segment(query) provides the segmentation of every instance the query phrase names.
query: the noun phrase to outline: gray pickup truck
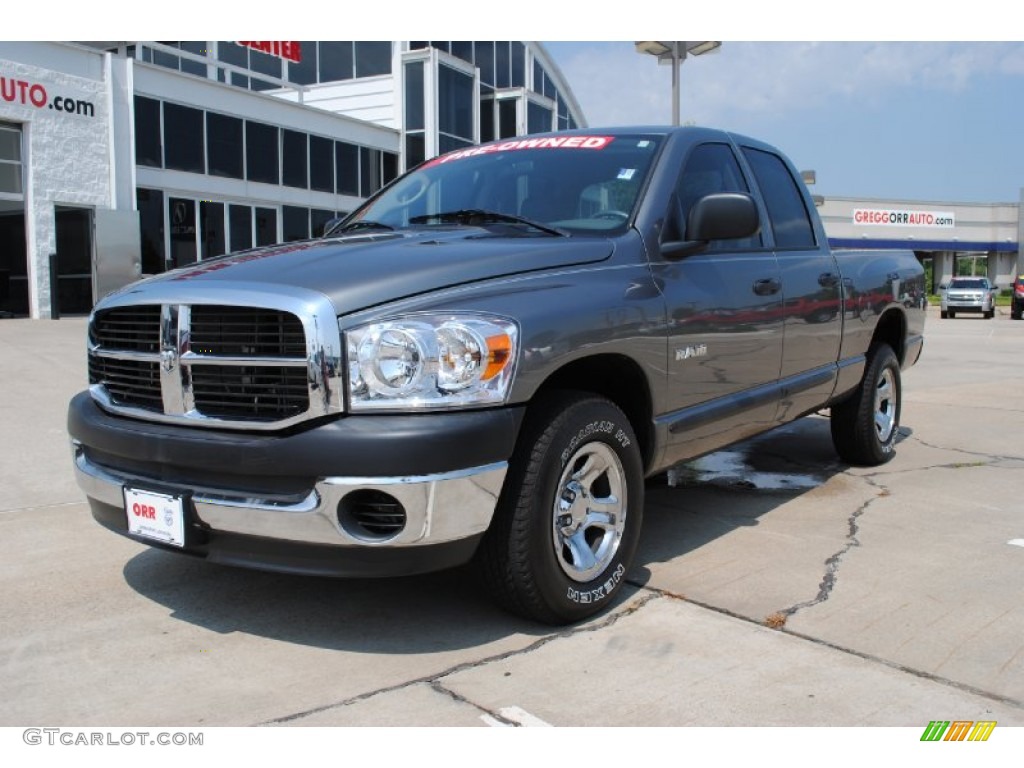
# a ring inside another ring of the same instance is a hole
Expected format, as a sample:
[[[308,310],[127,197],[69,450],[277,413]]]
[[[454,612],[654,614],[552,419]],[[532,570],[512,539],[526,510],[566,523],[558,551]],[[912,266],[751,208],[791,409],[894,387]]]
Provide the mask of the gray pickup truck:
[[[629,570],[641,531],[645,480],[677,464],[828,407],[837,454],[850,464],[879,465],[893,455],[900,415],[901,370],[915,363],[922,351],[924,311],[900,297],[924,293],[923,270],[911,252],[831,252],[807,188],[784,155],[759,141],[706,128],[639,128],[561,133],[501,141],[444,154],[401,177],[321,237],[212,259],[131,285],[97,304],[88,329],[89,390],[71,400],[68,419],[77,478],[98,523],[141,542],[227,564],[298,573],[361,577],[413,574],[474,562],[482,581],[506,609],[546,623],[574,622],[611,604]]]

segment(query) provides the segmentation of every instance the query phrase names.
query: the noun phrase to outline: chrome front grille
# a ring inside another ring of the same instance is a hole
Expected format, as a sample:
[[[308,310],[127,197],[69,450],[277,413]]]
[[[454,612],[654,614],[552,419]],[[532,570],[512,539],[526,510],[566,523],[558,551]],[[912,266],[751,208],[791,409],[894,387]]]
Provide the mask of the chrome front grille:
[[[304,315],[285,309],[214,304],[160,304],[98,307],[90,321],[89,378],[92,395],[107,410],[144,419],[209,426],[270,429],[341,411],[339,337],[333,310]]]
[[[103,385],[113,401],[124,405],[149,409],[159,412],[162,408],[163,399],[162,395],[159,362],[154,361],[110,358],[97,354],[89,354],[89,385]]]
[[[304,357],[306,350],[305,336],[301,322],[295,315],[275,310],[241,307],[193,306],[191,310],[191,346],[193,351],[202,354],[221,356],[280,357]]]

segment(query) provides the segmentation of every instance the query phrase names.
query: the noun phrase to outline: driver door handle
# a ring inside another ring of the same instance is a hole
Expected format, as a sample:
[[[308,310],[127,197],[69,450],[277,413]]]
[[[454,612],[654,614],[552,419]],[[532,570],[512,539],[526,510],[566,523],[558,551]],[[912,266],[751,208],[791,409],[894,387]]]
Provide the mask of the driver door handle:
[[[772,278],[756,280],[753,285],[753,292],[760,296],[769,296],[778,293],[781,289],[781,283],[778,279]]]

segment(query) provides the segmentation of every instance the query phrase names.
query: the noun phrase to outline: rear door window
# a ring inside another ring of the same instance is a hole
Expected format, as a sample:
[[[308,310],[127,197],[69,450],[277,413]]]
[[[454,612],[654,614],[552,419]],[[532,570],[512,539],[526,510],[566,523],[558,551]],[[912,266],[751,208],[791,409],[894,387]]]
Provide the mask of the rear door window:
[[[752,169],[756,181],[761,190],[768,212],[776,247],[781,249],[811,247],[817,246],[812,224],[799,187],[784,161],[778,155],[744,146],[743,152]]]

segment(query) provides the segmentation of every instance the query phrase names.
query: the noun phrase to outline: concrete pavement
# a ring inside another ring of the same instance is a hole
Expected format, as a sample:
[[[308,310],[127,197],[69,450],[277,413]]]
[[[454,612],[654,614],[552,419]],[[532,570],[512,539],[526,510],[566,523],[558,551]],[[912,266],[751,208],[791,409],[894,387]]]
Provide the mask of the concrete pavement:
[[[150,549],[110,533],[94,523],[73,480],[64,424],[66,402],[85,385],[85,320],[0,320],[0,409],[4,438],[0,447],[0,725],[539,725],[926,725],[931,719],[996,720],[1001,725],[1024,725],[1024,545],[1024,518],[1016,489],[1024,485],[1024,405],[1014,397],[1024,383],[1024,323],[967,317],[941,321],[931,312],[923,361],[904,375],[903,432],[896,459],[880,469],[851,469],[837,462],[824,418],[813,417],[690,466],[674,486],[650,485],[642,543],[624,595],[614,609],[583,625],[557,631],[512,618],[493,608],[462,570],[411,579],[339,581],[234,570]]]

